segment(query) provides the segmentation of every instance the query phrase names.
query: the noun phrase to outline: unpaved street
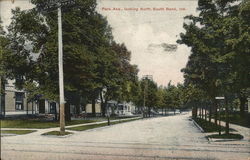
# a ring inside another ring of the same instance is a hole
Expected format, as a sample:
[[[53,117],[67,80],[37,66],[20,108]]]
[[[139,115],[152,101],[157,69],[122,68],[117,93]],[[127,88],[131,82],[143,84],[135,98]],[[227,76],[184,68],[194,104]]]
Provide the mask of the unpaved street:
[[[62,138],[41,136],[35,133],[25,135],[5,137],[2,137],[2,158],[5,160],[9,159],[22,160],[41,160],[82,159],[86,160],[89,159],[93,160],[97,159],[112,160],[127,160],[140,159],[144,160],[159,159],[185,159],[208,160],[212,159],[233,160],[247,160],[250,156],[250,142],[245,140],[226,142],[210,142],[205,138],[205,134],[200,132],[189,118],[189,114],[139,120],[131,122],[81,132],[77,132],[70,136]]]

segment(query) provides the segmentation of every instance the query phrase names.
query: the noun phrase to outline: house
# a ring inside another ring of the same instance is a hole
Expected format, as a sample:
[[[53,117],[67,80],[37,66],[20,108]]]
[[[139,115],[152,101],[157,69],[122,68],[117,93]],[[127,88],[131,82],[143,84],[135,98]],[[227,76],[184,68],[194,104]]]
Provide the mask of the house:
[[[29,109],[30,106],[27,105],[27,97],[26,93],[22,90],[18,90],[14,85],[14,81],[12,80],[8,80],[6,84],[4,86],[4,92],[1,97],[2,102],[1,105],[1,115],[4,116],[8,114],[24,114],[27,109]]]
[[[4,92],[1,97],[1,99],[0,112],[1,116],[22,115],[29,114],[51,114],[58,113],[58,103],[44,99],[40,98],[39,100],[38,98],[31,102],[28,102],[27,97],[28,93],[23,90],[20,90],[15,87],[14,80],[7,80],[7,83],[5,83],[4,88]]]
[[[116,113],[119,115],[133,115],[135,112],[135,107],[132,102],[126,103],[128,102],[122,102],[124,103],[119,103],[117,106]]]
[[[135,112],[135,107],[132,102],[126,103],[128,102],[119,103],[115,101],[111,100],[112,101],[108,101],[107,109],[108,113],[110,113],[112,115],[120,115],[118,116],[124,115],[122,116],[127,115],[133,115]]]

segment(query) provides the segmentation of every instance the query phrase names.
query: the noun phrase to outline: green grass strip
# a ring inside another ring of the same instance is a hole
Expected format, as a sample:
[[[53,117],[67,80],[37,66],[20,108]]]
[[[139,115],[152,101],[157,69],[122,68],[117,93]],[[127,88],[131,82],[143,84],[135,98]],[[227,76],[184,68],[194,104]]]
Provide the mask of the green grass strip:
[[[206,121],[202,119],[196,118],[198,119],[194,119],[197,124],[205,131],[203,132],[218,132],[220,128],[220,126],[215,124],[215,123],[207,121]],[[223,126],[221,126],[221,131],[225,131],[227,129]],[[233,131],[237,131],[231,128],[228,130]]]
[[[106,123],[97,124],[89,125],[81,126],[77,127],[67,128],[69,130],[80,131],[84,131],[90,129],[98,128],[101,127],[108,126],[108,125],[107,121]],[[139,119],[133,119],[120,121],[110,122],[111,125],[113,125],[126,122],[134,121],[142,118],[137,118]]]
[[[19,135],[28,134],[36,131],[34,130],[1,130],[1,134],[15,134]]]
[[[62,135],[60,131],[49,131],[51,132],[47,132],[41,135],[50,135],[59,136],[63,136],[68,135],[73,133],[69,132],[64,132]]]
[[[1,120],[1,128],[26,128],[43,129],[48,128],[59,127],[59,122],[57,121],[50,121],[32,120]],[[94,120],[73,120],[69,122],[66,122],[66,126],[80,124],[84,124],[88,123],[97,122]]]
[[[89,125],[81,126],[77,127],[67,128],[67,130],[82,131],[84,131],[90,129],[102,127],[109,125],[106,123],[100,123],[102,124],[97,124]]]
[[[214,135],[210,135],[206,137],[210,138],[225,139],[243,139],[243,136],[239,134],[220,134],[222,135],[216,134],[212,134]]]

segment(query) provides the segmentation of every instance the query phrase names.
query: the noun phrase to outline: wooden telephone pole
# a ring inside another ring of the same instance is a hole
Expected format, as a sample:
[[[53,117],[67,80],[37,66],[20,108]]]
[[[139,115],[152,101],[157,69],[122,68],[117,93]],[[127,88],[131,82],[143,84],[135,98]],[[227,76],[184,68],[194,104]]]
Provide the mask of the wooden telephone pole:
[[[45,2],[43,2],[37,6],[38,10],[42,11],[43,12],[48,12],[57,10],[58,14],[58,59],[59,77],[59,92],[60,102],[59,100],[60,106],[60,130],[61,134],[64,134],[65,132],[65,108],[64,89],[63,68],[63,48],[62,29],[62,8],[64,7],[68,7],[66,8],[72,7],[76,4],[75,0],[49,0]]]

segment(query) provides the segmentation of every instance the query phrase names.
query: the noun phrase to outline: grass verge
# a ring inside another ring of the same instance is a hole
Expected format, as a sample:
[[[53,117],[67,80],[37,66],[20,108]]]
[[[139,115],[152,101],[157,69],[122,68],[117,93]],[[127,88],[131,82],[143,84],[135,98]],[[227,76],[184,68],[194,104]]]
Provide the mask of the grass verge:
[[[209,138],[222,139],[237,139],[238,140],[243,139],[243,136],[239,134],[220,134],[222,135],[217,134],[213,134],[213,135],[206,136]]]
[[[66,132],[63,134],[62,135],[60,131],[51,131],[49,132],[44,133],[41,135],[50,135],[59,136],[63,136],[73,134],[70,132]]]
[[[108,125],[107,121],[106,123],[97,124],[82,126],[77,127],[67,128],[69,130],[80,131],[84,131],[90,129],[98,128],[101,127],[108,126]],[[110,122],[111,125],[113,125],[126,122],[134,121],[140,119],[139,117],[138,119],[134,119],[126,120],[122,121]]]
[[[245,113],[242,115],[241,116],[240,112],[233,112],[229,114],[229,122],[235,124],[246,127],[250,128],[250,113]],[[221,118],[224,122],[226,119],[225,114],[226,113],[222,112],[221,117]]]
[[[1,130],[1,134],[15,134],[19,135],[28,134],[36,131],[34,130]]]
[[[77,127],[67,128],[67,130],[82,131],[84,131],[90,129],[101,127],[107,126],[109,124],[105,123],[101,123],[103,124],[97,124],[91,125],[81,126]]]
[[[195,119],[194,119],[197,124],[205,131],[203,132],[218,132],[220,127],[220,126],[215,124],[216,123],[209,122],[199,118]],[[221,130],[221,131],[225,131],[225,127],[223,126],[221,126]],[[231,128],[228,130],[233,131],[237,131]]]
[[[26,128],[43,129],[48,128],[59,127],[59,122],[57,121],[50,121],[34,120],[30,119],[28,120],[1,120],[1,128]],[[96,122],[95,120],[73,120],[69,122],[66,122],[66,126],[70,125],[83,124],[87,123]]]

